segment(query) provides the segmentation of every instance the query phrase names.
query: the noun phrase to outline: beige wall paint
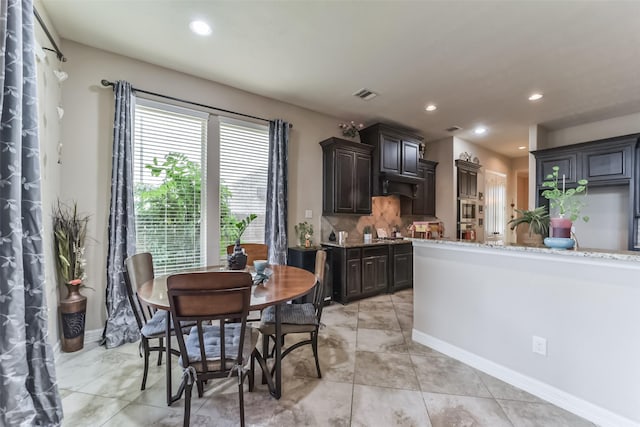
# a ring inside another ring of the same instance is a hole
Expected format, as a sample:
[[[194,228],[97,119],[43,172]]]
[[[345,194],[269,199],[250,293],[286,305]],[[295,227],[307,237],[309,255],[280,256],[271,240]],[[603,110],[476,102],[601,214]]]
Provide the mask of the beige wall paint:
[[[551,148],[612,137],[626,135],[640,132],[640,112],[633,114],[613,118],[555,130],[548,130],[546,136],[544,144],[538,148]]]
[[[436,170],[436,217],[444,223],[445,230],[444,237],[455,238],[456,232],[456,187],[457,183],[453,161],[453,138],[449,137],[429,143],[428,156],[429,160],[433,160],[438,162]]]
[[[59,62],[54,53],[45,50],[45,60],[37,60],[37,79],[40,155],[42,200],[43,238],[45,254],[45,293],[47,305],[49,342],[55,346],[60,340],[58,314],[58,308],[59,298],[53,246],[53,236],[51,214],[53,208],[60,194],[60,188],[62,165],[58,164],[58,144],[60,140],[61,121],[58,116],[57,109],[61,102],[61,86],[66,83],[59,83],[52,70],[63,70],[63,63]],[[41,27],[36,25],[36,41],[42,46],[47,47],[51,45]],[[36,7],[49,28],[52,29],[44,10],[37,2]]]
[[[289,229],[290,243],[295,244],[293,225],[304,220],[304,209],[312,209],[314,228],[320,229],[322,174],[321,170],[322,156],[319,141],[339,134],[338,122],[346,120],[324,115],[216,83],[69,41],[63,40],[64,53],[69,59],[65,66],[70,76],[63,88],[62,98],[66,112],[62,130],[64,149],[61,191],[64,198],[77,200],[81,210],[92,215],[89,233],[95,240],[88,248],[87,261],[88,284],[96,289],[90,294],[87,317],[87,330],[102,328],[105,320],[104,296],[106,268],[108,214],[110,199],[111,154],[113,113],[113,94],[111,89],[101,87],[100,80],[128,80],[135,87],[247,114],[268,118],[281,118],[293,123],[289,151]]]

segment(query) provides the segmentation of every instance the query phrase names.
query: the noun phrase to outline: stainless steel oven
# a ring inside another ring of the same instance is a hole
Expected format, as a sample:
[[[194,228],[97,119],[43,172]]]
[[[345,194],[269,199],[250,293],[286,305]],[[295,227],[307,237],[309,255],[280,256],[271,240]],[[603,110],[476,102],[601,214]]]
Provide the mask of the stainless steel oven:
[[[459,199],[459,218],[460,222],[471,222],[476,220],[477,216],[477,204],[475,200],[467,199]]]

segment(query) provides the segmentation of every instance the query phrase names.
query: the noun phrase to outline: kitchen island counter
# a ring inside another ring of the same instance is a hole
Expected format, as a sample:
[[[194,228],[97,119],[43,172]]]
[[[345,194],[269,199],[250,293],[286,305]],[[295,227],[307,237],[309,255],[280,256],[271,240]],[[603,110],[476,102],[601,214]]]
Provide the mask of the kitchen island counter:
[[[640,426],[640,259],[635,252],[590,250],[562,251],[532,247],[437,240],[414,239],[414,314],[413,339],[603,426]],[[532,351],[539,337],[544,344],[540,354]]]

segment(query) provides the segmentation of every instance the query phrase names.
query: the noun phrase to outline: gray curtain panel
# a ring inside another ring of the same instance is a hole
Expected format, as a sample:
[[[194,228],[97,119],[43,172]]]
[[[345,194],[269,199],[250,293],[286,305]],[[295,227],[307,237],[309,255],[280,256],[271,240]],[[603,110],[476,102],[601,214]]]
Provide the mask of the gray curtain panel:
[[[2,109],[0,120],[0,426],[41,426],[61,425],[62,407],[56,383],[53,353],[48,341],[47,314],[44,287],[44,256],[42,234],[42,211],[39,154],[36,69],[34,49],[33,5],[31,0],[2,0],[0,8],[0,41],[3,54],[0,58],[0,104]]]
[[[269,248],[269,263],[283,265],[287,264],[287,251],[288,247],[287,232],[288,198],[287,188],[288,172],[288,151],[290,124],[280,119],[270,122],[269,131],[269,154],[265,234],[265,242]]]
[[[135,225],[133,187],[132,154],[132,121],[133,117],[132,88],[130,82],[118,81],[114,85],[115,99],[114,136],[113,141],[111,197],[108,233],[109,237],[107,267],[107,281],[106,296],[107,318],[103,334],[103,344],[108,348],[113,348],[128,342],[136,342],[139,338],[139,331],[127,294],[123,271],[125,259],[135,253]]]

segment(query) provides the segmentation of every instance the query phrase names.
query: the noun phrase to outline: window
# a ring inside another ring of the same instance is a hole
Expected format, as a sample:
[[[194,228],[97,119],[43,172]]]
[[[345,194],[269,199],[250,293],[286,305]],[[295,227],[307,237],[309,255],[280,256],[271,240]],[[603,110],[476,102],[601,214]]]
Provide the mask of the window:
[[[485,188],[486,218],[485,225],[487,240],[503,240],[506,228],[506,175],[491,171],[487,171],[486,175]]]
[[[268,157],[268,127],[248,122],[214,116],[208,120],[210,114],[137,98],[134,119],[134,186],[137,251],[152,253],[156,274],[166,274],[219,261],[226,258],[226,247],[236,241],[237,223],[252,213],[257,217],[242,234],[242,242],[264,243]]]
[[[236,223],[251,214],[257,215],[256,219],[251,223],[242,236],[242,241],[249,243],[263,243],[265,222],[269,140],[268,127],[247,122],[223,118],[220,119],[220,252],[222,257],[226,257],[226,247],[236,241]]]
[[[203,160],[206,153],[204,149],[207,135],[207,114],[144,100],[137,99],[134,120],[134,156],[133,165],[137,252],[150,252],[153,256],[156,274],[165,274],[191,267],[203,266],[205,257],[202,245],[202,202],[205,186],[203,179],[206,173]]]

